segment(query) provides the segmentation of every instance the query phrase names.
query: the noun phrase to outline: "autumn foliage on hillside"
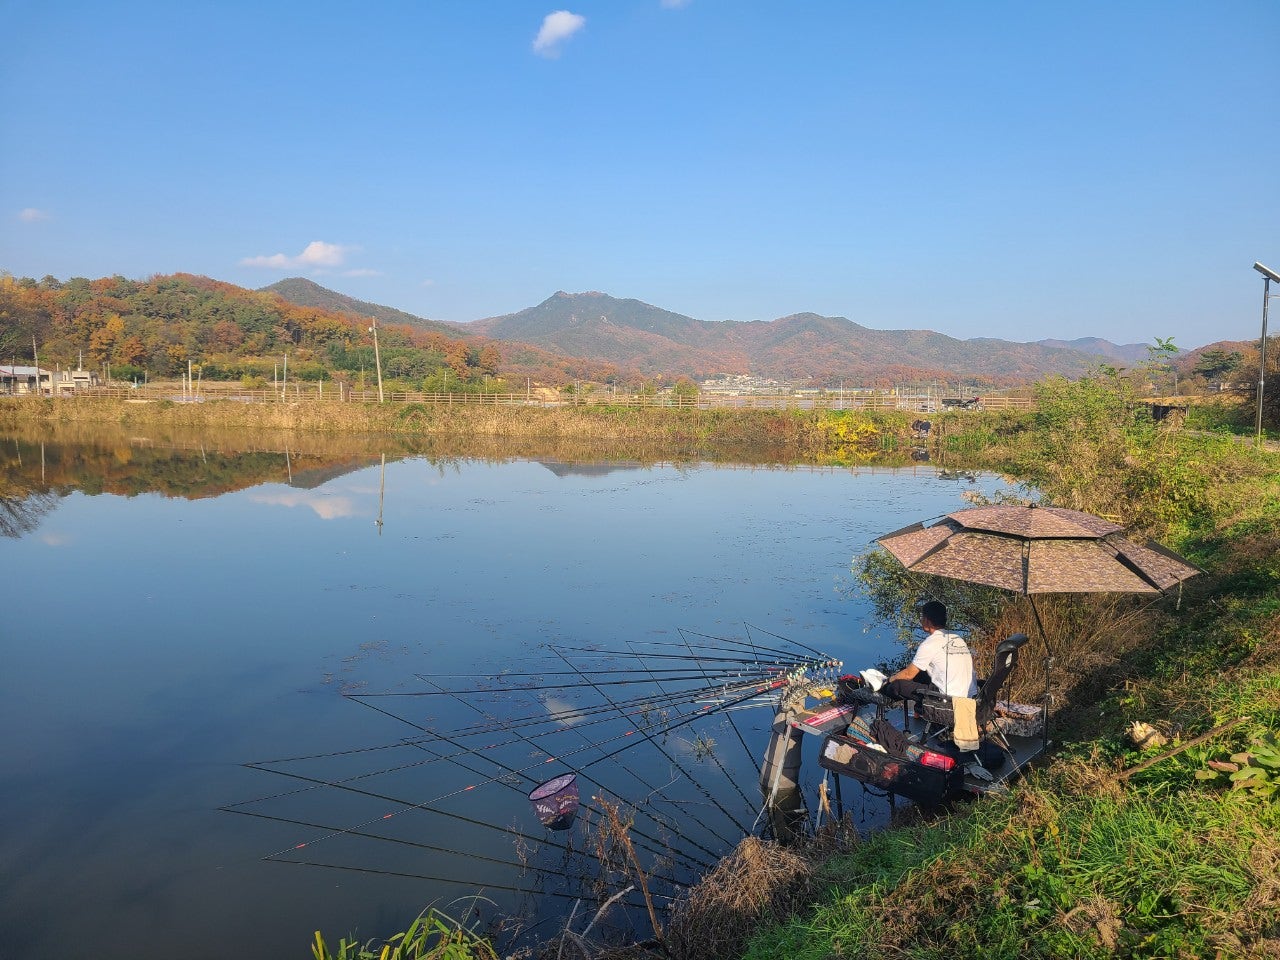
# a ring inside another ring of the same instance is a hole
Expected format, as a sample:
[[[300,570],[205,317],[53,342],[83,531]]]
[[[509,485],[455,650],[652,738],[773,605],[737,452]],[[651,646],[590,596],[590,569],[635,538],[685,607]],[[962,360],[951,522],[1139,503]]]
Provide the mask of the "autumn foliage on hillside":
[[[117,379],[174,377],[185,373],[189,363],[205,379],[271,379],[287,357],[290,378],[307,380],[373,378],[375,366],[374,346],[368,319],[290,303],[275,293],[249,290],[201,276],[177,274],[134,280],[121,277],[61,281],[49,276],[39,280],[0,275],[0,362],[32,363],[34,343],[42,367],[108,368]],[[603,371],[537,350],[475,337],[452,336],[405,325],[378,325],[383,377],[425,390],[506,389],[503,377],[518,375],[559,382],[588,377]]]

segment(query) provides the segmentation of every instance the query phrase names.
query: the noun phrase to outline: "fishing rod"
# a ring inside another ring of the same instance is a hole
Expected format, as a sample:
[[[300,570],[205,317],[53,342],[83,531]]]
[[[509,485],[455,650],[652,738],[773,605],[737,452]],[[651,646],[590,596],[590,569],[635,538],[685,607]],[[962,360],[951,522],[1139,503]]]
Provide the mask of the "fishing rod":
[[[755,755],[748,746],[740,730],[737,726],[732,717],[729,717],[729,722],[739,742],[751,763],[756,770],[758,778],[761,772],[761,768]],[[692,649],[688,636],[683,629],[678,629],[678,633],[687,648]],[[754,704],[754,697],[748,703]],[[726,710],[727,714],[733,710]],[[747,801],[749,805],[751,801]]]
[[[470,861],[482,861],[506,867],[524,867],[523,861],[498,858],[406,839],[391,837],[355,830],[343,831],[345,835],[378,841],[411,848],[463,857]],[[253,811],[227,810],[226,812],[239,813],[246,816],[302,827],[325,830],[342,830],[336,826]],[[534,867],[539,873],[545,873],[571,880],[590,881],[591,877],[586,874],[574,874],[547,866]],[[538,843],[536,838],[521,834],[517,835]],[[433,811],[447,815],[445,811]]]
[[[658,792],[658,788],[644,779],[638,772],[629,767],[623,767],[644,787],[650,791],[650,795]],[[699,820],[695,820],[695,822],[722,843],[727,846],[731,844],[728,838],[721,836],[707,824]],[[521,739],[536,750],[551,756],[550,752],[532,739],[521,735]],[[648,818],[660,827],[664,827],[670,829],[670,825],[658,819],[655,815],[648,811],[643,811]],[[484,715],[484,713],[479,708],[460,697],[456,698],[471,709]],[[695,843],[695,846],[714,857],[716,854],[704,847]],[[588,744],[595,746],[594,742],[579,731],[574,731],[579,733]],[[578,773],[575,769],[573,772]]]
[[[777,640],[793,644],[803,649],[820,658],[826,658],[828,655],[814,648],[795,640],[771,632],[755,626],[749,623],[744,623],[744,627],[750,636],[750,631],[754,629]]]
[[[704,634],[695,634],[700,637],[727,646],[729,650],[719,650],[719,652],[733,652],[735,648],[740,652],[748,650],[755,652],[762,651],[773,654],[777,657],[794,659],[799,656],[800,650],[788,650],[752,644],[730,638],[716,637]],[[565,649],[579,652],[621,655],[620,651],[612,651],[598,647],[565,647]],[[635,642],[657,647],[682,647],[682,644],[668,641],[644,640]],[[712,646],[712,650],[719,649]]]
[[[681,654],[650,652],[638,652],[633,655],[638,659],[671,659],[686,662],[693,661],[697,663],[712,662],[743,664],[754,666],[781,667],[785,661],[781,657],[771,660],[757,656],[749,658],[744,656],[720,656],[709,654],[700,654],[690,651],[690,654]],[[582,648],[565,646],[560,649],[582,654],[586,657],[604,657],[613,658],[619,655],[616,651],[593,651]],[[585,673],[624,672],[640,672],[639,668],[615,668],[615,670],[581,671]],[[658,673],[675,672],[680,668],[663,668]],[[564,673],[564,671],[550,671],[550,673]]]
[[[527,771],[547,763],[558,761],[564,762],[564,758],[589,748],[583,747],[576,751],[572,751],[559,757],[549,756],[543,761],[518,769],[492,759],[488,761],[508,772],[537,783],[537,779],[528,775]],[[497,777],[490,777],[475,784],[468,785],[462,788],[427,802],[434,803],[495,782],[503,783],[513,789],[517,789],[505,781],[505,774]],[[398,716],[371,704],[365,704],[365,706],[419,729],[425,729],[414,722]],[[680,854],[691,864],[707,869],[712,864],[702,862],[684,853]],[[634,830],[636,835],[661,845],[661,840],[639,830]],[[472,770],[455,757],[451,761],[466,770],[480,776],[485,776],[479,771]],[[434,731],[427,731],[456,747],[461,747],[457,742]],[[693,844],[713,858],[718,858],[718,854],[696,843]],[[649,852],[660,855],[660,851],[645,847]],[[420,749],[427,749],[424,744],[415,744]],[[588,804],[584,804],[590,809],[595,809]],[[362,827],[368,824],[358,824],[357,827]],[[622,736],[630,736],[633,731]],[[328,839],[327,836],[318,839]]]
[[[737,781],[735,777],[731,777],[724,767],[724,765],[714,751],[709,751],[710,758],[716,760],[716,764],[724,775],[724,779],[731,783],[739,796],[742,797],[742,802],[749,806],[753,806]],[[737,733],[737,739],[742,740],[742,734],[737,727],[737,723],[733,723],[731,718],[730,724],[733,728],[733,732]],[[751,756],[751,763],[755,764],[755,758],[748,749],[748,756]],[[759,777],[760,769],[758,763],[756,764],[755,773]],[[653,681],[658,683],[658,690],[662,692],[662,684],[657,681]],[[630,641],[627,641],[627,646],[631,646]],[[746,747],[745,742],[742,742],[742,746]],[[639,661],[644,664],[644,659]]]
[[[735,648],[739,650],[750,649],[752,644],[737,637],[729,637],[698,633],[701,637],[720,647]],[[794,656],[798,651],[792,646],[785,648],[775,647],[757,644],[755,648],[780,655]],[[682,646],[671,641],[645,639],[634,642],[650,646]],[[786,638],[778,637],[785,644],[791,645],[791,641]],[[711,648],[716,649],[716,645]]]
[[[504,680],[508,677],[598,676],[604,673],[653,673],[652,669],[645,669],[638,667],[615,667],[598,669],[544,669],[540,671],[514,672],[503,671],[496,676],[491,673],[431,673],[430,677],[440,680],[466,680],[473,677],[488,677],[494,680]],[[665,669],[659,669],[658,673],[685,673],[687,668],[669,667]],[[731,663],[760,663],[760,660],[731,659]],[[416,676],[420,681],[429,679],[417,672]],[[523,690],[527,687],[514,687],[518,690]],[[663,654],[653,654],[655,658]]]
[[[698,783],[676,758],[669,753],[647,730],[640,730],[648,741],[692,783],[745,835],[749,832],[743,824]],[[700,821],[694,820],[724,844],[729,845],[730,841],[726,838],[722,837],[708,826]],[[597,687],[598,692],[608,703],[613,704],[605,691]],[[568,659],[556,651],[566,663],[572,665]]]
[[[520,685],[508,687],[478,687],[466,689],[460,692],[476,694],[521,692],[535,692],[544,690],[584,688],[590,684],[585,683],[560,683]],[[363,697],[425,697],[442,695],[440,691],[406,691],[396,692],[359,694]],[[705,680],[705,676],[698,673],[668,678],[670,682],[687,681],[691,682]],[[628,679],[614,680],[614,685],[632,685],[650,683],[652,682],[642,678]],[[742,675],[742,671],[721,670],[721,674],[727,677]],[[417,679],[428,682],[426,675],[414,674]]]
[[[702,695],[709,695],[727,690],[733,691],[748,686],[758,685],[764,681],[776,678],[777,674],[767,674],[757,677],[741,677],[737,683],[718,682],[701,687],[682,690],[663,696],[646,695],[620,702],[620,705],[638,708],[634,711],[639,713],[681,702],[694,702]],[[534,724],[562,723],[569,717],[594,716],[606,709],[598,706],[578,707],[547,712],[544,703],[544,711],[536,715],[510,719],[507,723],[524,722]],[[450,731],[456,735],[469,735],[491,732],[495,729],[493,724],[482,724]],[[358,700],[373,696],[390,696],[395,694],[379,695],[359,693],[346,695],[351,699]],[[582,726],[593,725],[599,721],[592,720]]]

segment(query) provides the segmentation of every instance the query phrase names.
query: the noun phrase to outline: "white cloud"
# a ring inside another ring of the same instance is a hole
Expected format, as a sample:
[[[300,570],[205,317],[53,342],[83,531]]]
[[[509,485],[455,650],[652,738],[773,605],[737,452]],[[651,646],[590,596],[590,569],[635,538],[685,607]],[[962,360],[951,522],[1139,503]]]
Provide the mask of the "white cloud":
[[[311,241],[298,258],[300,265],[335,267],[343,263],[347,249],[341,246],[320,241]]]
[[[54,547],[59,547],[67,545],[71,542],[71,538],[63,533],[49,532],[42,534],[41,539],[47,546]]]
[[[46,211],[32,207],[28,207],[20,211],[17,216],[22,222],[32,223],[51,219],[51,215]]]
[[[311,241],[299,255],[291,257],[282,253],[272,255],[245,258],[240,261],[240,265],[276,269],[287,269],[299,267],[312,267],[317,268],[341,266],[351,248],[319,241]]]
[[[330,520],[354,515],[355,511],[352,501],[345,497],[325,495],[299,491],[275,493],[259,493],[249,496],[252,502],[270,505],[277,505],[291,508],[301,506],[309,508],[321,519]]]
[[[661,7],[667,9],[678,9],[687,6],[692,0],[660,0]]]
[[[434,286],[436,281],[433,279],[428,278],[421,281],[421,287],[430,287]]]
[[[382,271],[370,268],[357,268],[341,272],[342,275],[348,277],[359,277],[382,276]]]
[[[547,15],[532,45],[534,52],[542,56],[553,59],[559,57],[561,45],[585,26],[586,21],[585,17],[564,10],[560,10]]]

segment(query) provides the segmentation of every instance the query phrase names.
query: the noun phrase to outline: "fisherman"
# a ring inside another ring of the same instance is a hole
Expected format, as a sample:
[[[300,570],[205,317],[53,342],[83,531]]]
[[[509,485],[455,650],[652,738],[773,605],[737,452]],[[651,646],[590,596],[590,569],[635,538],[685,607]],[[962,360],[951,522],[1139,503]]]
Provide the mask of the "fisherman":
[[[947,608],[940,602],[935,600],[924,603],[920,609],[920,623],[927,636],[918,648],[911,662],[888,679],[886,686],[897,699],[915,699],[929,691],[940,691],[948,696],[974,698],[977,692],[972,654],[964,640],[956,634],[947,632]]]

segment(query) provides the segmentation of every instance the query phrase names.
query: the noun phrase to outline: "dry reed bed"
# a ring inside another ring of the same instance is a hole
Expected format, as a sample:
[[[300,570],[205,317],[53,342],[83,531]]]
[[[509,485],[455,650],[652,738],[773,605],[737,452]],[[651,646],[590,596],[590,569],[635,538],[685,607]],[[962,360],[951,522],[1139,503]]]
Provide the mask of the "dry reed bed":
[[[303,403],[249,404],[225,400],[198,403],[146,402],[92,398],[0,398],[0,428],[14,431],[83,426],[90,431],[111,424],[127,431],[149,434],[161,430],[193,437],[215,431],[249,432],[253,434],[385,437],[448,444],[465,437],[468,452],[488,442],[504,456],[543,455],[548,442],[573,444],[594,459],[610,448],[625,458],[679,459],[711,454],[712,459],[744,459],[755,462],[816,462],[829,445],[821,411],[753,410],[718,410],[691,408],[565,407],[494,407],[444,404],[326,405]],[[881,435],[905,440],[905,420],[899,416],[874,417]]]

